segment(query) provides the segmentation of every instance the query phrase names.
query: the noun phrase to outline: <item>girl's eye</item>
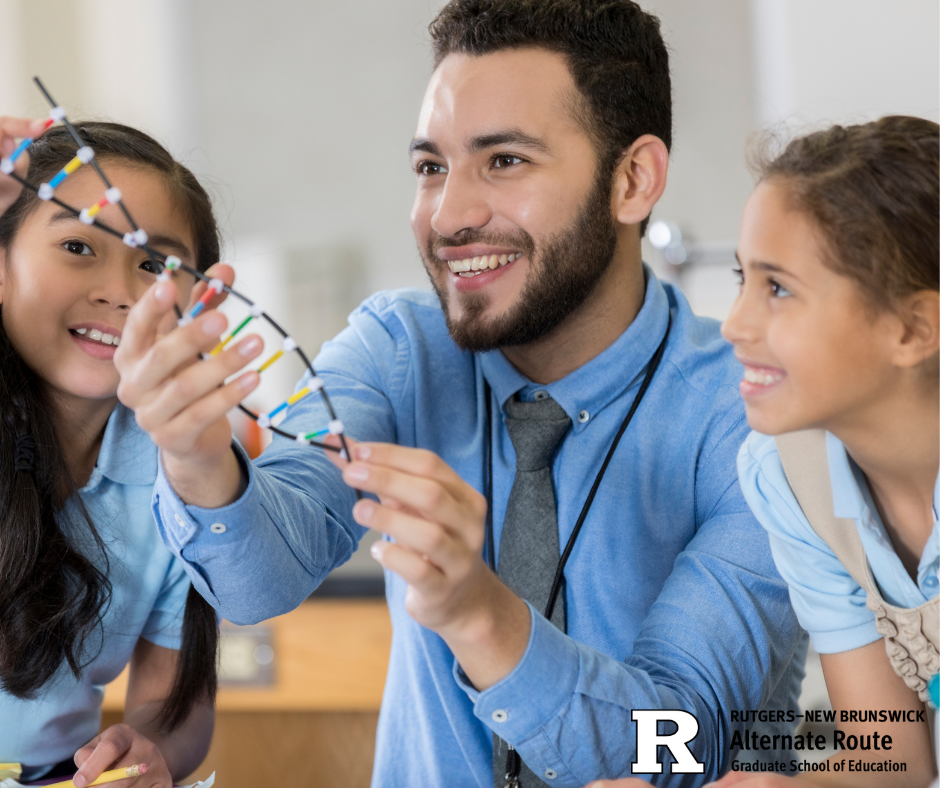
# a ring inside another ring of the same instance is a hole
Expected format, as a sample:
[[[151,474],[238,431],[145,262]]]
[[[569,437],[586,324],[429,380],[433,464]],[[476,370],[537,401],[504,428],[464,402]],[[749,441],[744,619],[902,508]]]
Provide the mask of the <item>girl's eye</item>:
[[[140,269],[148,273],[151,273],[155,275],[158,273],[157,269],[153,262],[148,259],[141,263]]]
[[[415,166],[415,171],[418,175],[425,176],[431,176],[439,174],[446,171],[442,164],[430,161],[420,161]]]
[[[732,273],[734,274],[738,281],[738,285],[743,285],[744,281],[744,273],[742,268],[737,267],[732,269]]]
[[[63,248],[71,254],[80,255],[92,255],[93,253],[90,247],[86,243],[75,240],[70,240],[63,243]]]
[[[768,279],[770,289],[774,296],[778,298],[791,296],[792,295],[790,291],[773,279]]]
[[[493,162],[494,168],[508,168],[520,163],[523,161],[520,157],[507,154],[501,154],[494,157]]]

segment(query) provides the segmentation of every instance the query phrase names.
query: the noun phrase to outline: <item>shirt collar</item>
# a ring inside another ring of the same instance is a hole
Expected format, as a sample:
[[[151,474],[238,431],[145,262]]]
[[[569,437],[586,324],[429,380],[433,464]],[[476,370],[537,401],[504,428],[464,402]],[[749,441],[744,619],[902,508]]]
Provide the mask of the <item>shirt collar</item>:
[[[132,411],[118,403],[108,420],[95,468],[85,490],[94,487],[102,477],[119,484],[130,485],[154,485],[157,477],[157,448],[137,424]]]
[[[827,432],[826,437],[827,457],[832,490],[834,515],[839,518],[852,519],[863,521],[871,512],[863,487],[867,488],[861,469],[852,461],[841,441],[832,434]],[[933,497],[934,520],[937,521],[937,513],[940,509],[940,475],[938,475],[934,488]]]
[[[535,391],[546,391],[561,406],[572,421],[574,431],[579,432],[586,428],[594,416],[634,383],[642,374],[663,338],[669,317],[669,302],[665,289],[652,272],[644,265],[646,288],[643,305],[632,323],[616,341],[594,358],[562,379],[547,385],[536,384],[524,377],[499,350],[481,354],[481,368],[501,408],[510,397],[521,391],[523,399],[531,399]],[[584,410],[589,418],[583,421],[578,416]]]

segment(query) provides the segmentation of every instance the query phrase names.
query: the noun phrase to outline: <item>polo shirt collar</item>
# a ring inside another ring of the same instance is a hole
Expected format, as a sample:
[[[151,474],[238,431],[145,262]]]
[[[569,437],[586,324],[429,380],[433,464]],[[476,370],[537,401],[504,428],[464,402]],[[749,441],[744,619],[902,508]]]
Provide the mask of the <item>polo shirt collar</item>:
[[[573,431],[578,433],[587,428],[597,414],[636,382],[645,372],[648,364],[662,340],[669,318],[669,301],[664,286],[644,264],[646,287],[643,305],[634,320],[617,340],[597,356],[562,379],[546,385],[535,384],[519,372],[499,350],[481,354],[480,360],[483,373],[501,408],[509,398],[519,392],[522,399],[531,400],[536,391],[546,391],[561,406],[572,421]],[[587,419],[578,419],[582,411],[588,415]]]

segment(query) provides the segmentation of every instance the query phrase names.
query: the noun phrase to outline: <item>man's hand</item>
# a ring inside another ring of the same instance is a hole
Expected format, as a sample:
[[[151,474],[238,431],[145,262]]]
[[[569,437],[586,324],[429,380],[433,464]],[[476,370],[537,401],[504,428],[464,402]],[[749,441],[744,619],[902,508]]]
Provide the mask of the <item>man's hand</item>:
[[[6,117],[0,117],[0,158],[8,157],[13,152],[19,139],[36,136],[43,131],[45,121]],[[22,188],[20,184],[11,177],[0,174],[0,214],[4,213],[18,197]],[[25,177],[29,161],[28,153],[24,153],[16,160],[15,171],[20,177]]]
[[[376,443],[350,444],[353,461],[344,467],[344,480],[352,487],[378,495],[380,503],[366,499],[357,502],[352,513],[357,522],[393,537],[395,543],[384,541],[375,544],[371,551],[378,562],[407,581],[406,610],[418,623],[438,633],[446,641],[468,677],[478,689],[484,689],[508,675],[524,654],[530,632],[530,616],[526,604],[509,590],[484,563],[481,553],[485,538],[486,500],[436,455],[429,451]]]
[[[189,325],[171,330],[176,323],[172,309],[178,295],[173,281],[154,284],[130,311],[114,361],[121,376],[117,397],[135,412],[137,421],[161,450],[164,468],[171,485],[184,502],[210,508],[223,507],[238,497],[242,475],[231,445],[231,429],[225,415],[260,383],[260,375],[250,370],[225,385],[224,381],[261,353],[264,344],[256,334],[244,338],[213,358],[198,362],[199,354],[213,349],[227,324],[225,317],[214,309],[225,296],[219,293],[208,305],[208,309]],[[218,264],[207,273],[229,284],[235,279],[231,267]],[[206,291],[205,283],[199,282],[189,299],[192,304]]]
[[[139,777],[122,780],[109,784],[115,788],[172,788],[173,780],[164,758],[156,744],[130,725],[118,724],[108,728],[75,753],[74,760],[79,769],[72,782],[79,788],[83,788],[99,777],[103,771],[147,763],[148,771]]]

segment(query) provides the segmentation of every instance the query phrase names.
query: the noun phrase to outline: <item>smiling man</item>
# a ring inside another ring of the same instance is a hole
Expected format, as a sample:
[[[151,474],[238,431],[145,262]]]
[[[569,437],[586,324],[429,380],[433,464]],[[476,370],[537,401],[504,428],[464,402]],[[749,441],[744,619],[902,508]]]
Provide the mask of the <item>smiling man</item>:
[[[330,570],[348,558],[367,526],[387,535],[372,551],[384,568],[394,636],[376,749],[375,786],[580,786],[597,777],[628,775],[637,758],[634,710],[683,710],[697,717],[700,733],[688,744],[704,773],[651,776],[660,785],[701,785],[731,761],[731,710],[795,709],[805,645],[763,534],[740,495],[734,461],[747,429],[736,387],[741,373],[715,322],[695,317],[681,294],[642,265],[639,241],[651,211],[665,188],[671,130],[669,63],[657,20],[627,0],[454,0],[431,25],[435,63],[410,150],[418,184],[411,225],[436,294],[409,290],[380,293],[367,300],[314,362],[356,447],[341,472],[323,454],[279,438],[254,464],[233,444],[224,413],[258,383],[254,372],[219,385],[261,350],[251,337],[211,360],[190,366],[194,353],[214,346],[225,320],[213,312],[162,338],[155,329],[172,305],[172,285],[157,286],[133,309],[116,360],[122,375],[121,396],[163,451],[154,507],[166,543],[186,562],[195,586],[228,619],[246,624],[286,612],[302,602]],[[329,417],[312,396],[291,409],[283,429],[319,428]],[[759,733],[789,733],[787,722],[749,725]],[[351,486],[375,495],[356,503]]]

